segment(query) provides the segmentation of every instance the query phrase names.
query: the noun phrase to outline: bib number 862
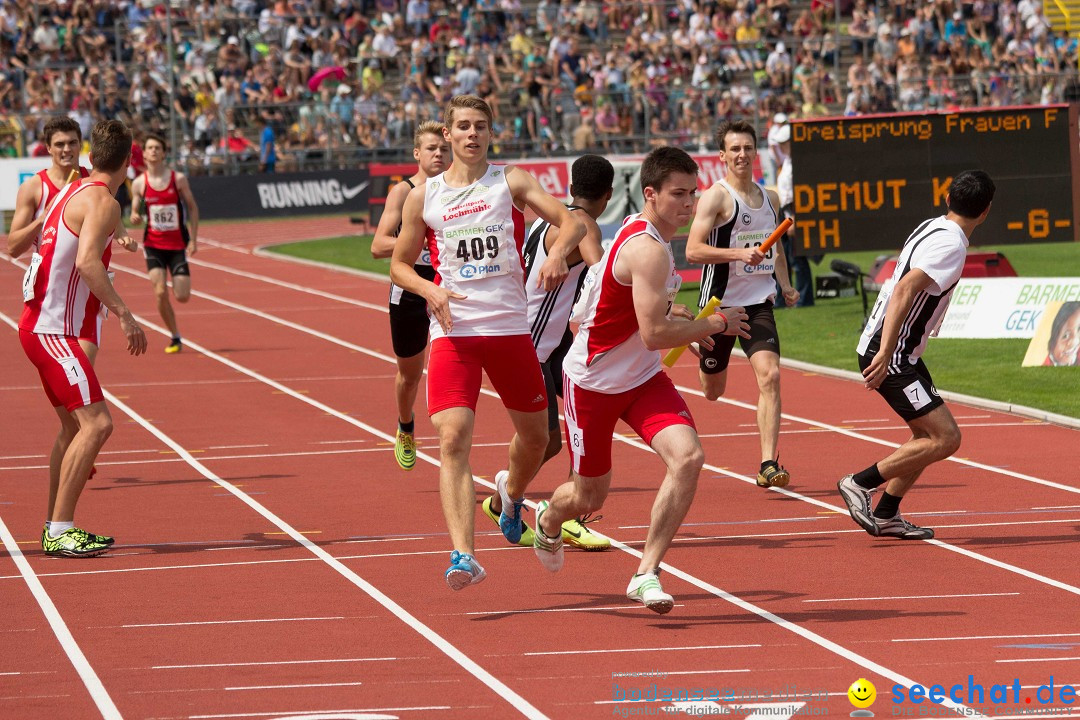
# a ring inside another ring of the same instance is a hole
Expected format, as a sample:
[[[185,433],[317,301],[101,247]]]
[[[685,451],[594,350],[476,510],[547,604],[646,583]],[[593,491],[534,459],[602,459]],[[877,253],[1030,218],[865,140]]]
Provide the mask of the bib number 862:
[[[489,236],[485,238],[475,237],[468,239],[460,239],[455,256],[463,262],[479,262],[486,257],[493,259],[499,255],[499,239],[495,236]]]

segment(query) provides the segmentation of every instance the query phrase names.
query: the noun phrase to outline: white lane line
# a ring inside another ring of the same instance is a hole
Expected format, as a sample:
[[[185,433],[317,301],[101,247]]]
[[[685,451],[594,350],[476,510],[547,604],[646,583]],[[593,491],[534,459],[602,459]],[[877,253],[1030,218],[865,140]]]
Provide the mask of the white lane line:
[[[1034,510],[1040,510],[1063,509],[1073,509],[1080,508],[1080,505],[1056,505],[1054,506],[1040,506],[1031,508]]]
[[[331,293],[283,281],[267,276],[239,270],[226,266],[199,260],[188,261],[196,265],[238,276],[248,278],[311,295],[362,308],[388,313],[387,305],[378,305]]]
[[[545,613],[584,612],[591,612],[615,610],[643,610],[648,609],[640,604],[632,605],[578,608],[525,609],[516,609],[492,611],[475,611],[463,613],[446,613],[441,615],[452,616],[461,616],[510,615]],[[682,603],[677,603],[674,607],[684,607]]]
[[[121,714],[68,628],[53,602],[18,546],[2,518],[0,518],[0,537],[9,555],[18,568],[62,648],[77,672],[104,720],[122,720]]]
[[[228,663],[184,664],[151,666],[150,669],[155,670],[182,669],[198,669],[232,667],[274,666],[291,665],[330,664],[377,662],[392,662],[412,660],[427,660],[431,658],[421,657],[371,657],[369,658],[340,658],[270,661],[259,661]]]
[[[823,599],[813,599],[803,600],[804,603],[818,603],[864,601],[901,600],[911,600],[934,599],[1010,596],[1016,596],[1021,594],[1018,592],[1004,592],[1000,593],[947,594],[902,596],[864,597],[835,598]]]
[[[671,676],[717,674],[729,674],[750,673],[751,669],[714,669],[710,670],[697,670],[675,671],[663,671],[664,675]]]
[[[958,641],[987,640],[1010,639],[1032,639],[1047,638],[1080,637],[1080,633],[1049,633],[1047,634],[1020,634],[998,635],[961,636],[939,637],[907,638],[894,638],[889,642],[935,642]]]
[[[1080,495],[1080,487],[1075,487],[1025,474],[953,456],[946,459],[946,461],[1010,477]],[[899,448],[900,444],[869,436],[860,432],[782,412],[781,418],[815,427],[829,430],[838,434],[891,448]],[[756,405],[722,397],[715,401],[756,412]],[[704,398],[704,393],[699,389],[676,385],[677,389],[682,393]]]
[[[190,466],[208,479],[218,484],[290,537],[380,604],[451,659],[498,694],[515,710],[525,717],[539,719],[547,717],[525,699],[407,611],[392,599],[325,550],[308,539],[296,529],[231,483],[219,477],[197,459],[186,449],[108,391],[102,391],[106,398],[116,407],[186,460]],[[372,434],[390,441],[392,437],[321,403],[310,399],[293,390],[262,376],[198,345],[189,341],[189,347],[250,377],[254,377],[279,390],[321,409],[325,412],[350,422]],[[164,335],[169,332],[143,318],[138,318],[139,323]],[[0,318],[17,328],[7,316],[0,313]],[[437,465],[433,458],[426,457],[430,463]],[[17,547],[12,537],[12,547]]]
[[[250,459],[261,459],[310,456],[390,452],[390,447],[376,447],[374,448],[360,448],[332,450],[285,452],[205,456],[200,459],[204,461],[212,461]],[[146,464],[154,464],[166,462],[184,462],[183,458],[164,458],[157,457],[137,460],[99,462],[95,464],[99,467],[112,466],[126,466]],[[42,469],[47,469],[49,465],[23,465],[21,466],[0,466],[0,471],[12,471]]]
[[[228,445],[210,446],[206,449],[212,450],[235,449],[247,449],[261,447],[269,447],[269,444],[241,444],[237,445]]]
[[[321,710],[264,711],[266,712],[195,715],[188,716],[189,720],[227,720],[233,718],[246,718],[271,717],[280,720],[397,720],[394,716],[382,715],[375,715],[371,713],[448,711],[456,708],[450,706],[412,706],[410,707],[356,708]],[[457,709],[470,709],[467,707],[461,707]]]
[[[177,627],[186,626],[219,625],[265,623],[296,622],[342,620],[347,619],[343,616],[328,616],[326,617],[303,617],[281,618],[253,619],[181,622],[134,624],[125,624],[117,626],[105,626],[103,627],[137,628]]]
[[[596,649],[524,652],[520,654],[527,656],[548,656],[590,654],[623,653],[655,652],[689,651],[700,650],[758,648],[763,646],[759,644],[736,644],[730,645],[684,646],[680,647],[656,647],[609,649]]]
[[[1024,663],[1049,662],[1080,661],[1080,656],[1074,657],[1061,657],[1039,658],[1028,658],[1006,659],[1000,659],[994,661],[997,663]]]
[[[268,685],[256,686],[245,686],[225,687],[224,690],[229,691],[263,690],[280,689],[311,688],[339,687],[350,686],[359,686],[364,683],[358,682],[340,682],[338,683],[321,683],[299,684]]]

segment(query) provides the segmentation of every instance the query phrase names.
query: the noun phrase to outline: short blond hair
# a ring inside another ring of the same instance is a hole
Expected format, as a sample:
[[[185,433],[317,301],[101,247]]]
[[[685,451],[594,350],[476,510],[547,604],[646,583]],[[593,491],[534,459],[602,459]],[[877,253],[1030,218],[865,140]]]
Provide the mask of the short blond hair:
[[[414,149],[419,149],[421,145],[421,140],[423,136],[428,134],[437,135],[441,140],[444,137],[443,132],[447,126],[443,122],[431,120],[427,120],[419,124],[414,134]]]
[[[444,115],[444,120],[446,127],[452,126],[455,109],[471,109],[481,111],[486,115],[489,125],[493,123],[493,113],[488,103],[481,98],[475,95],[457,95],[450,100],[446,107]]]

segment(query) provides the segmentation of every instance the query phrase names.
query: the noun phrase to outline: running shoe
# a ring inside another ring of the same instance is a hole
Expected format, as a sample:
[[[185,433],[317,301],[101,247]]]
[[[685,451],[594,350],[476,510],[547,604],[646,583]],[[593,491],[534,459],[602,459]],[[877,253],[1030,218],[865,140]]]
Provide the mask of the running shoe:
[[[105,544],[96,542],[90,534],[78,528],[73,527],[63,532],[57,537],[53,537],[48,533],[43,533],[42,548],[46,555],[52,556],[81,557],[91,557],[103,554],[109,550],[109,546]]]
[[[533,531],[522,519],[522,531],[521,536],[516,545],[524,547],[533,547]],[[482,508],[485,514],[498,526],[500,525],[500,513],[495,512],[491,507],[494,495],[485,499],[482,504]]]
[[[911,540],[919,540],[932,539],[935,535],[935,531],[931,528],[917,526],[904,519],[899,512],[894,517],[887,519],[873,517],[877,530],[877,535],[883,537],[893,537]]]
[[[105,536],[87,532],[91,539],[96,543],[110,546],[114,544],[115,540],[112,536]],[[42,537],[41,540],[43,547],[48,537],[48,524],[46,523],[43,527]]]
[[[496,473],[496,488],[500,496],[502,507],[499,519],[499,526],[505,538],[512,544],[518,544],[524,532],[524,524],[521,517],[521,513],[524,506],[524,497],[513,499],[508,495],[507,486],[509,474],[505,469]]]
[[[551,572],[558,572],[564,564],[564,553],[562,533],[555,538],[548,538],[541,528],[540,521],[543,513],[548,509],[549,505],[548,501],[540,501],[537,510],[537,528],[534,534],[533,549],[544,568]]]
[[[778,461],[771,460],[764,463],[756,478],[756,484],[761,487],[765,488],[774,487],[783,487],[787,486],[790,480],[790,475],[788,471],[779,465]]]
[[[571,546],[588,551],[602,551],[610,548],[610,542],[607,538],[596,535],[587,528],[587,524],[600,520],[602,516],[593,517],[587,514],[579,518],[568,520],[562,524],[562,538],[565,543]]]
[[[165,354],[172,354],[179,353],[182,348],[182,344],[180,338],[174,338],[170,343],[165,349]]]
[[[879,527],[872,514],[872,495],[877,489],[866,489],[855,482],[853,474],[845,475],[838,483],[837,486],[853,520],[868,533],[875,537],[879,535]]]
[[[395,458],[400,468],[406,471],[412,470],[415,464],[416,458],[416,446],[412,433],[407,433],[399,428],[396,435],[394,450]]]
[[[663,591],[658,576],[659,570],[634,575],[629,584],[626,593],[628,599],[641,603],[658,614],[666,614],[674,607],[674,598]]]
[[[448,585],[452,590],[458,591],[468,586],[478,584],[486,578],[486,573],[483,569],[470,554],[460,552],[456,550],[451,553],[450,559],[451,564],[445,573],[445,578]]]

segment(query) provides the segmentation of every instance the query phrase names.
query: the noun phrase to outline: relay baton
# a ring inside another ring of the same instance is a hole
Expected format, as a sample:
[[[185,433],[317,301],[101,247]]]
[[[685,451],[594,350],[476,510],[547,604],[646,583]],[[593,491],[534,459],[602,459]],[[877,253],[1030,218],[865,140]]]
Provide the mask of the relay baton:
[[[785,218],[781,223],[758,249],[763,254],[767,253],[771,248],[788,230],[792,225],[794,221],[790,218]]]
[[[64,185],[71,184],[79,178],[79,170],[77,167],[72,169],[68,176]]]
[[[720,306],[721,300],[715,297],[711,297],[695,319],[701,319],[711,315]],[[672,348],[663,359],[664,366],[672,367],[681,355],[688,347],[684,345],[679,347]]]

